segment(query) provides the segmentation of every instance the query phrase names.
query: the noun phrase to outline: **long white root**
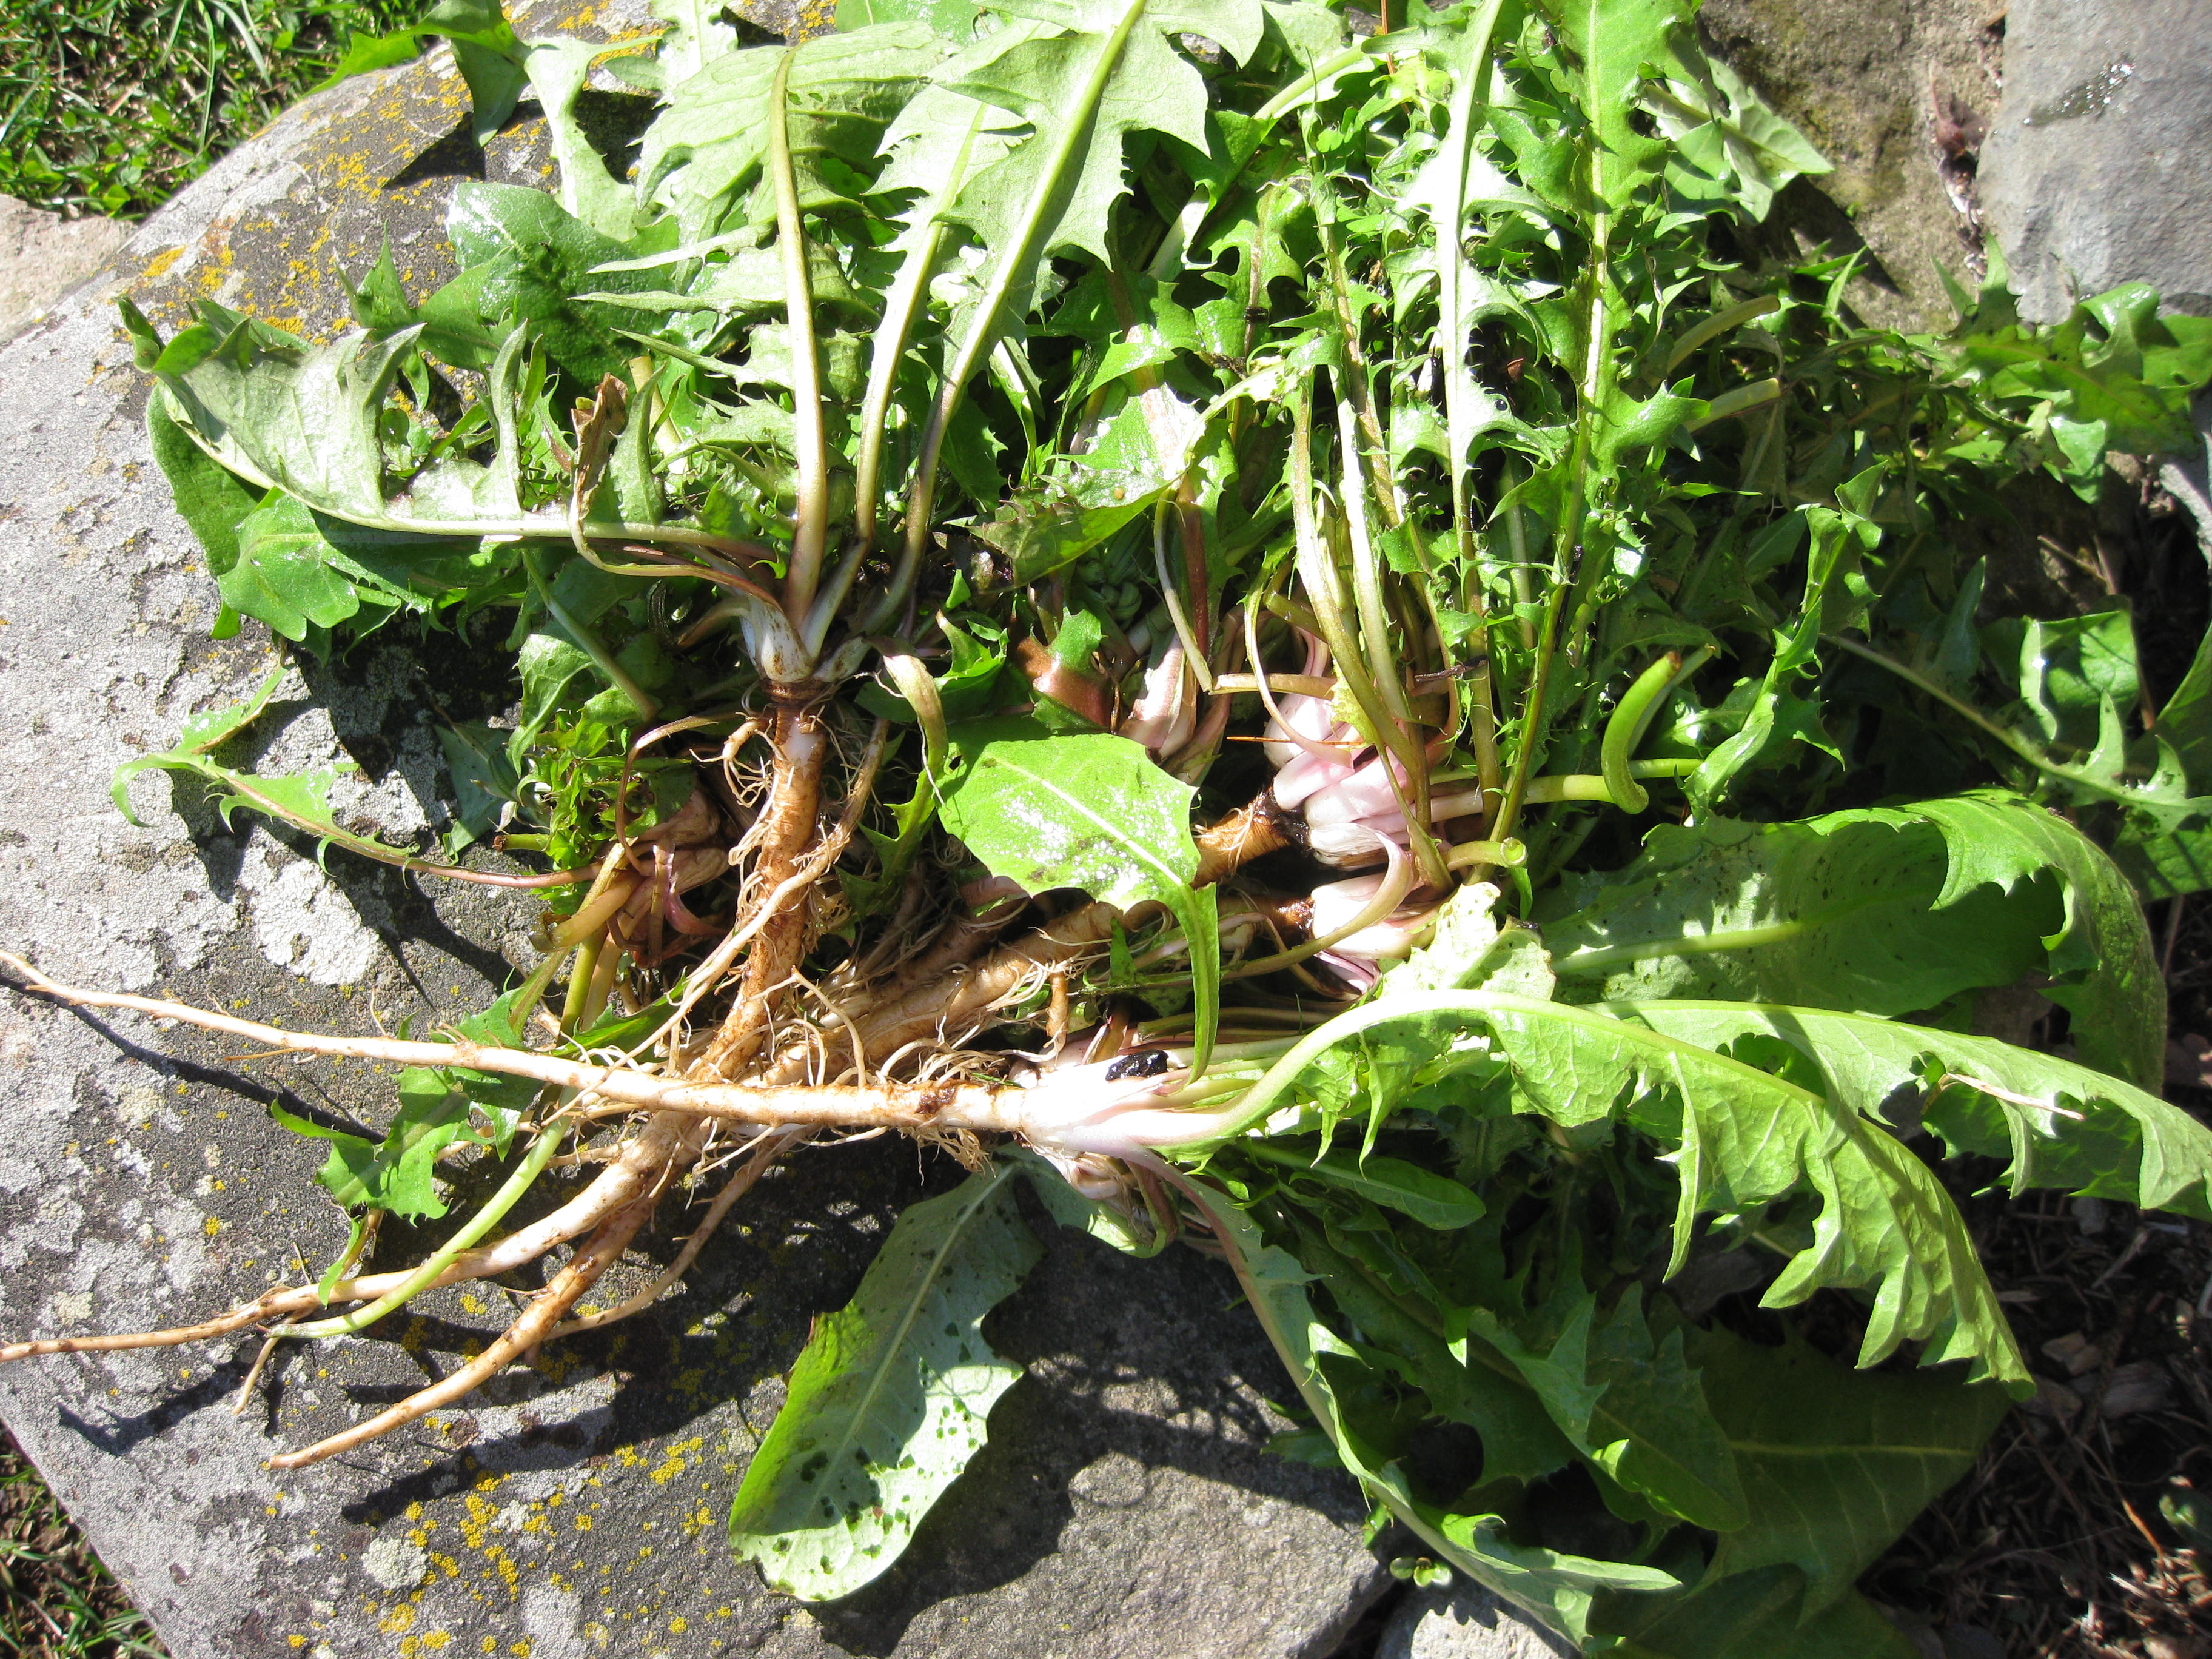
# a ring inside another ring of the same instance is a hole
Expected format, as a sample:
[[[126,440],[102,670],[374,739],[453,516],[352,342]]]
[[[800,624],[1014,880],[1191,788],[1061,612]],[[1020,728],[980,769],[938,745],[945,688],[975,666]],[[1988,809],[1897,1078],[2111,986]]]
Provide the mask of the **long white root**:
[[[983,1133],[1019,1133],[1025,1126],[1017,1091],[978,1083],[883,1084],[865,1087],[695,1082],[623,1066],[574,1060],[528,1050],[491,1047],[465,1040],[445,1043],[300,1033],[162,1000],[87,990],[56,982],[17,957],[0,952],[0,958],[38,991],[73,1006],[123,1008],[244,1039],[265,1049],[437,1068],[458,1067],[526,1079],[609,1103],[613,1114],[644,1109],[777,1127],[866,1127],[966,1129]],[[607,1115],[611,1111],[586,1107],[581,1115]]]

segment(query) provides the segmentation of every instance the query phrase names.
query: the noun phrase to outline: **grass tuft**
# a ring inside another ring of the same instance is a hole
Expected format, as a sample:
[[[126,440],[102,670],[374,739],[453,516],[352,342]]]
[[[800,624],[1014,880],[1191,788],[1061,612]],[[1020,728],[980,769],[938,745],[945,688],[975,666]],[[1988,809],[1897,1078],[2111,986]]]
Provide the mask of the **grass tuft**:
[[[141,218],[329,73],[355,32],[380,35],[415,21],[421,0],[0,0],[0,192],[45,208]]]
[[[166,1652],[143,1615],[135,1610],[9,1435],[0,1435],[0,1654],[23,1659],[166,1659]]]

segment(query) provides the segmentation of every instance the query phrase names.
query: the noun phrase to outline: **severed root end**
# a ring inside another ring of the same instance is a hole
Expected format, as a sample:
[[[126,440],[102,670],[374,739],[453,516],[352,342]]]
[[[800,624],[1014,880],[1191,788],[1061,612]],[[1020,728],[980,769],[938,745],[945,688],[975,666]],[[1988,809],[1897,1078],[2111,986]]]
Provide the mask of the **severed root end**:
[[[1198,831],[1195,836],[1200,858],[1193,884],[1202,886],[1222,881],[1248,862],[1293,844],[1302,821],[1297,814],[1279,805],[1269,789],[1249,804]]]

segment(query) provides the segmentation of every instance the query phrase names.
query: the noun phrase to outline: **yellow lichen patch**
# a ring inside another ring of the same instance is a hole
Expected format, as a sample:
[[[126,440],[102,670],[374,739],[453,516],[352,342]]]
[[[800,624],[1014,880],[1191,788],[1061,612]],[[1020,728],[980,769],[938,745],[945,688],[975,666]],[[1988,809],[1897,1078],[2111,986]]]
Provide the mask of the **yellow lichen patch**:
[[[502,1547],[495,1544],[487,1547],[484,1553],[495,1570],[511,1597],[520,1596],[520,1573],[517,1565]]]
[[[703,1437],[696,1437],[690,1439],[672,1444],[665,1449],[662,1462],[651,1471],[651,1479],[658,1485],[665,1486],[682,1474],[687,1466],[684,1453],[696,1453],[703,1444]]]
[[[379,1629],[387,1634],[401,1634],[411,1629],[416,1619],[415,1609],[411,1605],[403,1602],[393,1606],[379,1622]]]
[[[495,1510],[481,1497],[473,1492],[465,1497],[465,1518],[460,1522],[464,1542],[471,1549],[483,1549],[487,1531],[495,1516]]]

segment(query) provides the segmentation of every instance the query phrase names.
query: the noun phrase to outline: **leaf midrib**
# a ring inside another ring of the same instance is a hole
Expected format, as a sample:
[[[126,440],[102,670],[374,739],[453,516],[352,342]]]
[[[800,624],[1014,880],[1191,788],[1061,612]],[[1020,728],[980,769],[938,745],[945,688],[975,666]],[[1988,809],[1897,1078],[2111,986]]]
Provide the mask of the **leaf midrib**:
[[[1937,887],[1924,884],[1912,889],[1872,894],[1790,921],[1602,946],[1554,960],[1554,972],[1565,978],[1600,977],[1618,967],[1648,961],[1749,950],[1789,941],[1820,931],[1863,910],[1884,904],[1923,902],[1936,896]]]
[[[869,1376],[866,1389],[849,1415],[848,1430],[839,1439],[830,1468],[845,1468],[844,1454],[853,1447],[855,1437],[854,1426],[867,1420],[926,1300],[941,1276],[953,1251],[976,1213],[1014,1173],[1012,1166],[1001,1166],[993,1178],[954,1218],[896,1324],[895,1336],[886,1340]]]

